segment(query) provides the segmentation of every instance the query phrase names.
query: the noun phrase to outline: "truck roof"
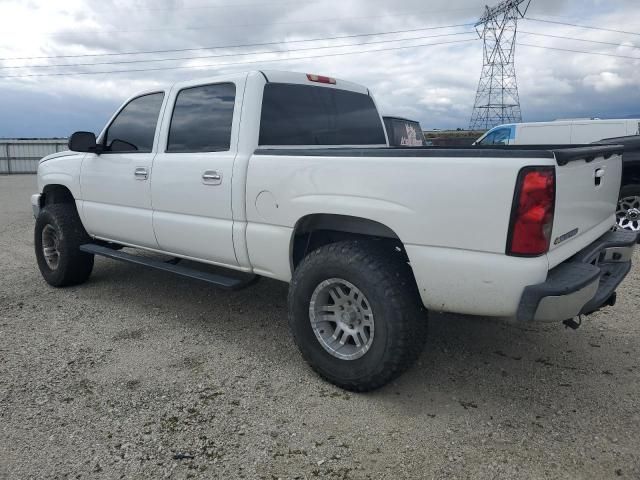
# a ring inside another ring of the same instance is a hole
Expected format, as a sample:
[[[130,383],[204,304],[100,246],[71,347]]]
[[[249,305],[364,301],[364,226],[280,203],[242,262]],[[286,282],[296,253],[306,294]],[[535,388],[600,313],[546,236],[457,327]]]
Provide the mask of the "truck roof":
[[[335,88],[369,95],[368,87],[344,80],[330,77],[335,83],[325,83],[309,80],[308,75],[318,76],[319,74],[295,72],[272,70],[254,70],[215,76],[189,79],[176,82],[165,87],[169,88],[172,87],[183,88],[192,86],[195,84],[201,84],[214,83],[253,74],[263,75],[267,82],[297,84],[306,84],[328,88]],[[148,91],[159,91],[157,87],[155,90]]]

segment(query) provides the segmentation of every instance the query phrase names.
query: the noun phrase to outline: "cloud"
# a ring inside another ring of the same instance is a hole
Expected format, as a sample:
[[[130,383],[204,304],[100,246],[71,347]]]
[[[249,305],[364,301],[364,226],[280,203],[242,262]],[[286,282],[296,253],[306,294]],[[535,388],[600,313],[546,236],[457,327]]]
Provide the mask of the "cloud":
[[[30,0],[3,0],[0,4],[0,16],[6,21],[0,40],[0,76],[70,72],[78,75],[16,78],[0,78],[0,97],[3,101],[0,117],[0,136],[65,136],[77,129],[98,129],[124,99],[137,91],[180,80],[262,68],[321,73],[367,85],[375,95],[382,112],[416,118],[427,128],[467,127],[482,66],[482,45],[470,26],[309,42],[272,44],[276,42],[416,29],[423,27],[473,23],[485,8],[483,0],[447,0],[390,2],[386,0],[316,0],[308,3],[289,0],[220,0],[216,4],[195,0],[104,0],[100,2]],[[529,21],[520,22],[519,42],[535,46],[517,46],[516,63],[524,120],[543,120],[561,117],[626,116],[640,112],[640,60],[589,55],[536,48],[545,46],[640,57],[638,36]],[[612,29],[638,31],[640,17],[637,1],[602,2],[598,0],[536,0],[529,11],[531,17],[571,23],[590,24]],[[119,52],[178,49],[269,43],[261,46],[119,56]],[[206,56],[229,55],[224,57],[88,66],[84,65],[49,68],[45,65],[146,60]],[[9,60],[5,58],[87,54],[108,52],[109,56],[22,60]],[[625,45],[620,47],[532,35],[531,33],[565,36]],[[312,50],[308,48],[407,39],[411,40]],[[366,50],[379,51],[352,55],[322,56]],[[115,73],[115,70],[160,69],[155,71]],[[107,70],[114,73],[95,75],[82,73]],[[470,39],[460,43],[434,44]],[[279,51],[246,55],[240,53]],[[31,68],[6,68],[27,65]]]
[[[602,72],[598,74],[588,75],[584,80],[584,85],[593,87],[598,92],[608,92],[619,89],[628,84],[630,80],[622,77],[616,72]]]

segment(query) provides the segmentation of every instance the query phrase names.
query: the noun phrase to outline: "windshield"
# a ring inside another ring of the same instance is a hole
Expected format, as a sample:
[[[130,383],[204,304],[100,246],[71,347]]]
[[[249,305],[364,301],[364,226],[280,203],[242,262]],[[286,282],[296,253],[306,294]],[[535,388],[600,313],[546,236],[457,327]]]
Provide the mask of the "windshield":
[[[489,131],[484,138],[477,142],[478,145],[509,145],[511,136],[512,127],[500,127],[493,130]]]

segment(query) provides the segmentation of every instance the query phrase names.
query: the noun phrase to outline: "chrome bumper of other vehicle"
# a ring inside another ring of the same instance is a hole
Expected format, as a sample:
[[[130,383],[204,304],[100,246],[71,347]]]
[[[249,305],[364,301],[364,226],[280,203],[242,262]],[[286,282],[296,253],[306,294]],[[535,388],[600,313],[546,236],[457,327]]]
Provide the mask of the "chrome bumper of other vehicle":
[[[637,233],[628,231],[614,231],[606,234],[574,256],[549,272],[547,280],[543,283],[526,287],[519,305],[517,316],[518,320],[560,321],[592,313],[605,306],[613,304],[615,300],[615,290],[627,275],[631,267],[631,259],[637,240]]]

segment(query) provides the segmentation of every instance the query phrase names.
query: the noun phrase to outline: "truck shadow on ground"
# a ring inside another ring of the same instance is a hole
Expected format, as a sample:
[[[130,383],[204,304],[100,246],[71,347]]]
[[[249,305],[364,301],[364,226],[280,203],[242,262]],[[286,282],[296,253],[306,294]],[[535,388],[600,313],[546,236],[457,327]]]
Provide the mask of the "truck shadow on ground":
[[[576,379],[589,374],[600,346],[593,342],[599,333],[595,327],[587,325],[577,332],[569,331],[557,324],[527,324],[511,323],[505,320],[432,313],[430,317],[430,335],[422,355],[417,363],[397,381],[369,395],[377,401],[397,405],[399,395],[404,409],[417,413],[424,410],[426,400],[449,403],[465,410],[476,409],[483,403],[518,403],[522,409],[530,407],[532,402],[551,405],[576,396],[593,395]],[[287,323],[287,284],[263,278],[257,285],[238,291],[224,291],[196,281],[188,280],[136,266],[98,260],[94,274],[85,287],[93,294],[108,295],[116,302],[126,302],[128,308],[141,313],[153,308],[167,336],[174,329],[176,335],[187,335],[205,342],[214,336],[224,339],[255,362],[256,368],[277,364],[280,370],[290,370],[292,377],[308,376],[318,389],[335,389],[321,380],[305,365],[289,334]],[[207,361],[191,355],[185,365]],[[136,330],[136,325],[129,325],[130,330]]]

